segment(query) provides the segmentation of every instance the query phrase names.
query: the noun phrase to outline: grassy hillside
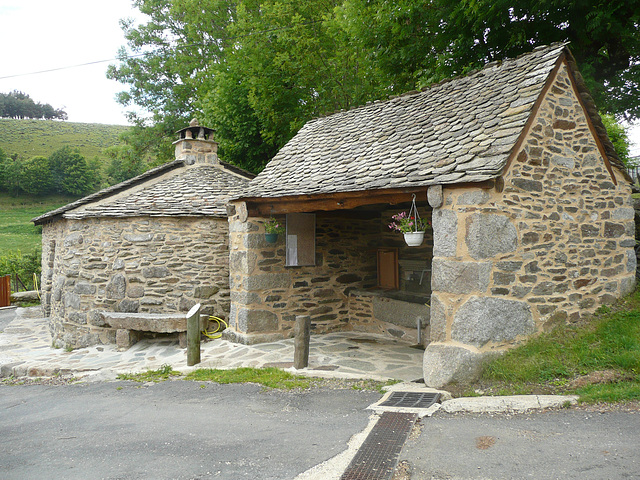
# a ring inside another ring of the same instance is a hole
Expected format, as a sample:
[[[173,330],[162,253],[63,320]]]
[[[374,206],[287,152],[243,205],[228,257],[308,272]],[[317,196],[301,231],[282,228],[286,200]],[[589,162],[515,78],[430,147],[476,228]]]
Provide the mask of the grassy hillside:
[[[17,154],[25,159],[35,156],[48,156],[55,151],[66,146],[77,147],[82,155],[88,160],[96,156],[105,160],[102,150],[107,147],[119,144],[118,136],[130,127],[124,126],[65,122],[48,120],[26,120],[0,119],[0,148],[7,154]]]
[[[33,225],[30,220],[35,217],[73,201],[75,198],[60,196],[32,197],[27,196],[13,197],[4,193],[0,193],[0,257],[11,252],[31,253],[35,249],[40,248],[41,240],[41,228]]]
[[[107,159],[102,152],[107,147],[119,144],[118,136],[129,128],[125,126],[63,122],[57,121],[0,119],[0,148],[9,155],[16,153],[24,159],[28,159],[34,156],[47,156],[65,146],[77,148],[87,161],[97,156],[106,164]],[[5,193],[0,193],[0,257],[11,252],[31,253],[35,248],[39,248],[41,240],[40,228],[36,228],[29,220],[34,217],[75,200],[75,198],[60,196],[33,197],[25,195],[13,197]]]
[[[559,326],[551,332],[537,336],[486,365],[482,379],[473,385],[457,385],[452,388],[456,394],[469,395],[487,394],[498,395],[539,394],[578,394],[581,402],[589,403],[608,402],[633,402],[640,407],[640,288],[631,295],[609,306],[602,305],[593,316],[589,316],[574,324]]]

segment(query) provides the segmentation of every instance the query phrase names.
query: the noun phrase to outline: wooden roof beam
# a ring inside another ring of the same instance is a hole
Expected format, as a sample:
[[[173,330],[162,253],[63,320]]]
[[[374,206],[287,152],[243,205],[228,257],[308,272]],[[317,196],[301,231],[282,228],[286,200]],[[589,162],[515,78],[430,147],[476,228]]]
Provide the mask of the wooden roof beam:
[[[356,192],[350,192],[330,194],[306,195],[292,197],[270,198],[257,198],[245,199],[250,216],[268,216],[274,214],[299,213],[322,211],[348,210],[367,205],[386,204],[392,205],[410,202],[412,198],[412,194],[416,194],[416,201],[427,201],[426,187],[415,189],[397,189]]]

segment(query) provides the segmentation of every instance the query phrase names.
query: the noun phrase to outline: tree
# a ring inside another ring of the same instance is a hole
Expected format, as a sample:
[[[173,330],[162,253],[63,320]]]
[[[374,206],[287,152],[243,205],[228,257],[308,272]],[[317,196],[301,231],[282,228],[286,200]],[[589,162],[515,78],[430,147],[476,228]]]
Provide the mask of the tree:
[[[121,21],[130,52],[123,48],[118,53],[119,65],[109,65],[107,76],[130,86],[129,91],[120,93],[117,100],[124,106],[141,106],[148,114],[130,113],[128,118],[136,127],[125,139],[140,157],[154,155],[161,161],[168,161],[174,156],[170,147],[175,131],[185,127],[191,118],[201,113],[196,104],[203,92],[198,88],[210,65],[220,61],[225,29],[233,17],[235,6],[226,0],[135,0],[134,5],[150,19],[147,23],[136,27],[129,21]]]
[[[640,99],[635,93],[640,85],[640,0],[613,0],[608,2],[549,0],[524,0],[517,2],[502,0],[463,0],[459,2],[444,0],[433,0],[427,3],[416,0],[403,0],[396,2],[381,0],[345,0],[345,21],[372,59],[388,76],[393,77],[395,72],[402,72],[398,78],[408,87],[413,79],[418,87],[444,78],[466,73],[469,69],[478,68],[488,62],[516,56],[529,51],[535,46],[567,41],[598,106],[606,112],[625,116],[631,119],[640,118]]]
[[[168,137],[167,122],[186,124],[191,116],[197,116],[201,122],[215,128],[222,158],[258,172],[270,158],[311,117],[362,103],[371,98],[372,92],[387,91],[370,75],[363,76],[359,63],[360,52],[347,47],[348,39],[335,19],[334,9],[339,3],[332,0],[314,0],[307,2],[284,0],[266,3],[255,0],[235,3],[221,0],[196,1],[138,0],[136,5],[152,19],[147,24],[134,28],[128,23],[123,24],[131,53],[148,52],[144,57],[127,58],[124,49],[120,53],[121,65],[110,67],[108,76],[131,86],[129,92],[121,94],[119,101],[125,106],[137,104],[148,110],[150,123],[159,126],[164,137]],[[134,115],[132,119],[142,128],[145,124],[144,119]]]
[[[89,193],[95,190],[100,180],[99,173],[95,169],[91,169],[84,158],[77,150],[73,150],[68,146],[60,149],[50,155],[49,160],[52,189],[54,193],[62,193],[77,196],[81,196]]]
[[[108,184],[113,185],[134,177],[144,172],[146,165],[138,155],[135,149],[129,145],[117,145],[106,148],[103,152],[111,159],[106,170]]]
[[[246,169],[258,173],[276,153],[278,149],[265,142],[261,134],[261,123],[249,100],[249,88],[237,71],[219,72],[214,79],[216,87],[205,96],[203,100],[204,122],[216,130],[216,139],[220,143],[219,154],[222,159],[241,166]]]
[[[601,114],[602,121],[607,131],[608,136],[611,141],[618,156],[625,166],[629,166],[630,156],[630,146],[626,128],[622,124],[618,123],[613,115],[607,114]]]
[[[280,148],[310,119],[336,110],[345,109],[365,103],[369,99],[387,95],[387,91],[374,75],[363,75],[361,53],[356,49],[350,48],[349,39],[335,19],[335,8],[340,4],[336,1],[314,0],[303,2],[292,0],[281,0],[273,3],[263,3],[250,9],[244,2],[237,10],[237,20],[226,29],[234,40],[234,49],[225,51],[224,64],[228,77],[221,80],[232,80],[235,93],[240,93],[242,100],[224,88],[226,84],[213,80],[213,86],[223,86],[219,90],[211,89],[218,97],[215,105],[227,112],[223,105],[233,102],[247,102],[241,117],[248,118],[247,112],[253,112],[262,141],[267,147],[264,151],[272,155]],[[218,126],[224,132],[226,125],[220,125],[226,117],[218,119]],[[224,148],[227,140],[221,138],[221,143]],[[231,116],[232,125],[237,120]],[[251,139],[256,134],[251,131]]]
[[[28,95],[16,90],[7,94],[0,93],[0,117],[23,119],[23,118],[38,119],[42,118],[49,119],[54,119],[67,120],[67,113],[60,109],[56,110],[48,104],[35,103]]]
[[[150,20],[139,27],[125,21],[123,25],[130,52],[120,50],[120,64],[109,68],[108,76],[130,87],[118,97],[122,105],[143,107],[149,115],[130,114],[137,128],[127,140],[141,158],[163,139],[157,158],[167,160],[173,157],[169,147],[173,132],[185,126],[192,116],[215,129],[221,158],[257,172],[309,119],[339,109],[344,109],[417,88],[483,66],[486,62],[516,56],[537,46],[567,39],[597,103],[606,112],[632,119],[640,117],[640,97],[634,94],[640,85],[640,0],[613,0],[605,4],[590,1],[524,0],[516,4],[502,0],[423,1],[415,0],[272,0],[264,3],[258,0],[136,0],[135,4]]]
[[[43,156],[36,156],[22,163],[20,174],[20,188],[28,194],[36,196],[43,195],[50,193],[52,185],[51,169],[47,158]]]
[[[10,156],[6,154],[0,148],[0,191],[5,191],[14,196],[19,194],[20,190],[20,174],[22,167],[22,163],[16,154]]]

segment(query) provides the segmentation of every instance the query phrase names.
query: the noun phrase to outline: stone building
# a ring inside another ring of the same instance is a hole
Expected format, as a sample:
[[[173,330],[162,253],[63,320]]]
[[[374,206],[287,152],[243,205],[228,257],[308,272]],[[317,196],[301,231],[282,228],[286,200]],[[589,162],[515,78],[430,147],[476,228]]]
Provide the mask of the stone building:
[[[295,315],[310,315],[315,333],[343,330],[381,332],[415,342],[420,328],[425,336],[424,372],[426,384],[435,386],[476,376],[482,358],[511,347],[530,336],[564,322],[573,322],[635,289],[634,220],[629,179],[615,153],[567,45],[551,45],[514,59],[490,64],[475,73],[385,101],[377,102],[309,121],[229,207],[231,313],[227,337],[243,343],[263,342],[291,336]],[[386,227],[393,213],[409,210],[414,194],[421,217],[432,220],[432,228],[421,247],[409,247]],[[265,242],[264,221],[271,216],[286,223],[287,233],[274,244]]]
[[[54,345],[74,348],[101,343],[115,343],[117,330],[105,321],[105,312],[120,312],[132,314],[167,314],[188,311],[196,302],[203,305],[203,313],[227,318],[229,310],[228,227],[226,204],[232,195],[238,195],[254,175],[219,160],[212,130],[200,126],[194,121],[179,133],[180,138],[175,142],[176,159],[141,175],[35,218],[33,223],[43,226],[42,255],[42,302],[49,315]]]

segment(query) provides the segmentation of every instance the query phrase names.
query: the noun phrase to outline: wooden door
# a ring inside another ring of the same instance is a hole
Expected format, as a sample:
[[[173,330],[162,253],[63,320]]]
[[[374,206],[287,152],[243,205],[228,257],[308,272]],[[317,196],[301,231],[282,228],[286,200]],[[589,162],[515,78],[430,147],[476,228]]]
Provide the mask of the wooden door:
[[[377,265],[378,287],[386,289],[399,289],[399,278],[398,255],[398,248],[385,248],[377,248]]]

